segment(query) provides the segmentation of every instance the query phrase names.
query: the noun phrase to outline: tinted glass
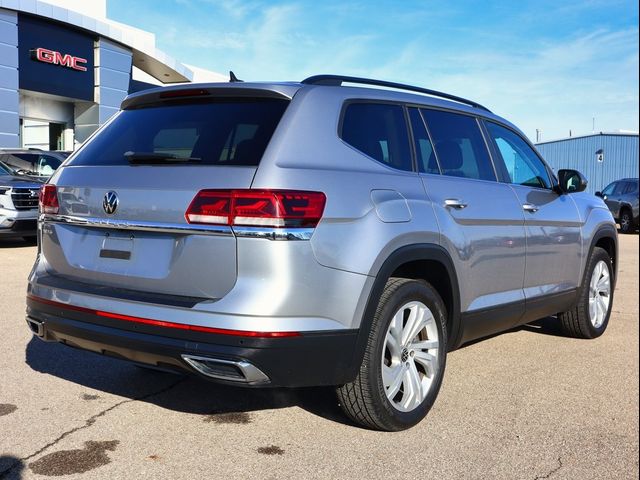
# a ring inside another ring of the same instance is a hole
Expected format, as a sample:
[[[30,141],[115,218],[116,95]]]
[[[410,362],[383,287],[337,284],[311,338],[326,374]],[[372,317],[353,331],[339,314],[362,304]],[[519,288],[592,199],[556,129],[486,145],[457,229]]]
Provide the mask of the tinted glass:
[[[607,196],[612,195],[615,189],[618,184],[618,182],[613,182],[603,189],[602,194]]]
[[[347,106],[343,120],[341,137],[345,142],[374,159],[391,167],[403,170],[412,171],[412,164],[408,133],[403,109],[400,105],[364,103],[352,103]]]
[[[409,114],[413,135],[419,171],[424,173],[439,174],[440,172],[433,148],[430,140],[422,117],[418,109],[414,108],[409,108]]]
[[[548,172],[544,164],[529,145],[517,134],[513,131],[491,122],[487,122],[486,125],[490,136],[501,157],[509,177],[511,183],[533,187],[542,188],[550,188],[551,184]]]
[[[617,182],[616,187],[613,193],[613,195],[619,195],[623,194],[626,188],[626,182]]]
[[[4,166],[4,164],[0,163],[0,175],[11,175],[12,173],[9,169],[9,168]]]
[[[35,171],[38,175],[43,176],[49,176],[53,174],[56,169],[60,166],[61,160],[55,157],[46,154],[42,154],[38,156],[37,162],[35,166]]]
[[[475,117],[446,112],[426,109],[422,111],[432,137],[443,175],[495,181],[496,177],[486,146]]]
[[[257,166],[275,129],[287,106],[289,101],[260,99],[224,99],[206,103],[177,103],[122,111],[105,129],[76,154],[69,165],[119,165],[129,163],[123,154],[128,151],[171,155],[180,158],[193,158],[201,160],[197,163],[211,165],[236,165]]]
[[[35,164],[37,163],[38,153],[11,153],[6,156],[3,160],[5,163],[16,170],[22,170],[30,172],[35,172]]]
[[[628,182],[627,186],[624,193],[626,194],[633,193],[638,191],[638,182],[630,181],[632,182]]]

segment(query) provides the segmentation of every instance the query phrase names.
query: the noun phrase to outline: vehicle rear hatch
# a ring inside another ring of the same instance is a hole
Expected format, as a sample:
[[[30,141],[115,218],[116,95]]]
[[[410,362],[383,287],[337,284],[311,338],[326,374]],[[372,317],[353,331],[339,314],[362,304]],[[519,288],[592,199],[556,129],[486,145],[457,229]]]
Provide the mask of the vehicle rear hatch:
[[[203,189],[249,188],[260,160],[289,102],[286,96],[269,91],[221,88],[216,89],[167,90],[123,103],[124,110],[64,164],[54,177],[59,205],[58,215],[50,215],[43,226],[41,249],[52,276],[89,285],[86,291],[94,291],[97,286],[159,294],[214,299],[223,297],[236,282],[236,240],[229,228],[190,226],[185,219],[185,213],[197,192]]]

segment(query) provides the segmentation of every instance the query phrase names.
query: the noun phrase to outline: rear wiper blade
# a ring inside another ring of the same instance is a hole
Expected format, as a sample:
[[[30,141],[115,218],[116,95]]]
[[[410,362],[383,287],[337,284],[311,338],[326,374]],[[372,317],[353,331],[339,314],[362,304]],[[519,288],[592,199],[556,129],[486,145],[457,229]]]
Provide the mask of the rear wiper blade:
[[[163,163],[180,163],[201,162],[203,159],[196,157],[180,157],[173,154],[166,153],[146,152],[138,152],[128,151],[124,153],[124,155],[130,163],[146,164]]]

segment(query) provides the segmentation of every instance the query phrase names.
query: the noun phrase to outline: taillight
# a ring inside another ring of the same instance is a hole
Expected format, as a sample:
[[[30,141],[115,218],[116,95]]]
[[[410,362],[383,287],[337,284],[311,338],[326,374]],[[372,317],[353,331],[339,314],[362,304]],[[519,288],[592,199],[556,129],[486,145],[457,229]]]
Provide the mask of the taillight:
[[[315,227],[323,215],[326,198],[323,192],[316,192],[280,190],[201,190],[194,198],[185,214],[186,222],[201,224],[219,224],[233,226],[290,227]]]
[[[59,210],[59,206],[56,186],[51,184],[45,184],[40,188],[39,195],[39,209],[41,213],[57,214]]]

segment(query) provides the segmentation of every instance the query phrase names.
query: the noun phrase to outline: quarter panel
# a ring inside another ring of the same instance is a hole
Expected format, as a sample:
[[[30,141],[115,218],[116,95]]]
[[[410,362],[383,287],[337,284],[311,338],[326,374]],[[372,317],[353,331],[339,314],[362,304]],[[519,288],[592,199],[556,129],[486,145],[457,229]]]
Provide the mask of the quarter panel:
[[[575,203],[580,216],[583,220],[582,231],[582,243],[580,269],[580,278],[584,278],[584,273],[587,261],[594,243],[594,238],[604,232],[606,236],[612,239],[615,244],[617,257],[617,228],[612,214],[602,199],[584,192],[569,195]],[[617,274],[618,260],[614,257],[614,268]]]

